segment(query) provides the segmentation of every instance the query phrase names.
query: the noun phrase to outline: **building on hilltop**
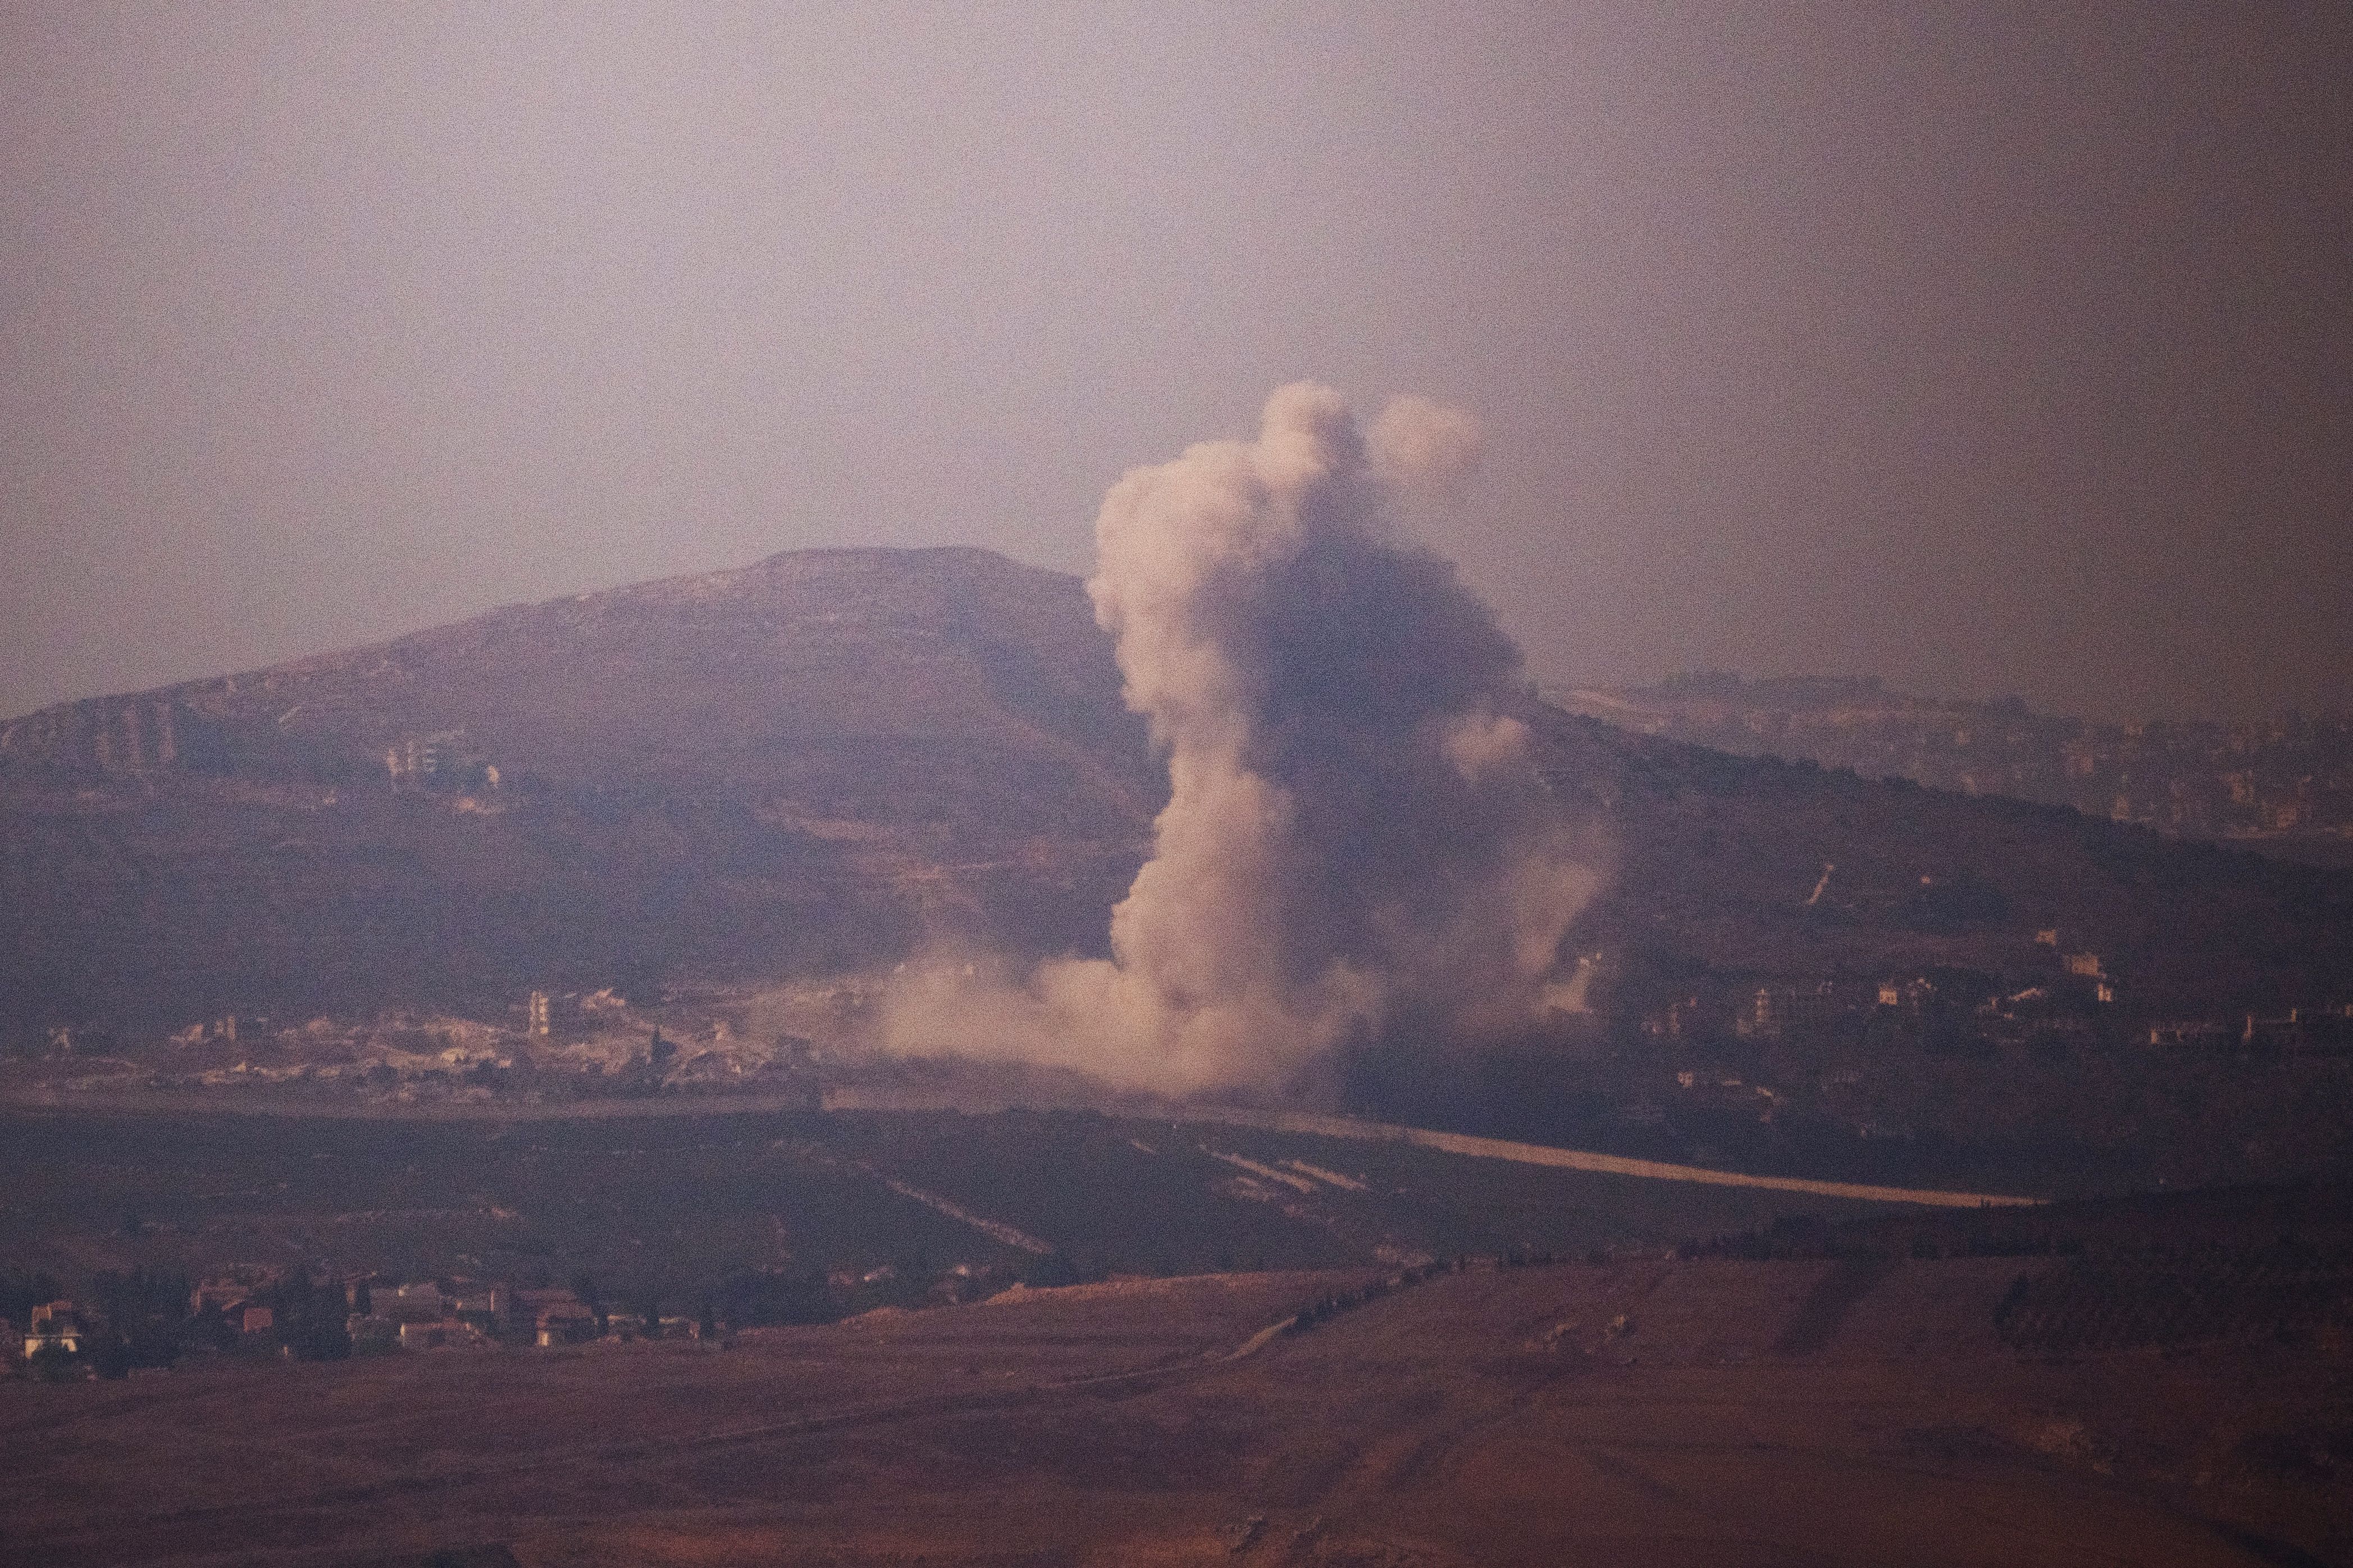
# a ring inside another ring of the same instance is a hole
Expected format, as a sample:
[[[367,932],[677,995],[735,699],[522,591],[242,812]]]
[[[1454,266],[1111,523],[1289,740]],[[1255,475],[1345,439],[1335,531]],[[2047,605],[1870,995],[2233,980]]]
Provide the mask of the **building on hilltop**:
[[[2190,1020],[2152,1023],[2148,1030],[2148,1043],[2153,1046],[2192,1046],[2221,1044],[2234,1040],[2236,1033],[2232,1026],[2219,1021],[2196,1019]]]
[[[1890,979],[1880,983],[1876,989],[1876,1005],[1882,1008],[1906,1010],[1916,1014],[1927,1008],[1935,1001],[1936,985],[1925,976],[1916,976],[1908,980]]]
[[[33,1307],[24,1342],[24,1355],[29,1360],[46,1352],[79,1354],[89,1337],[79,1310],[71,1300],[62,1299]]]
[[[1841,1015],[1851,1008],[1831,982],[1823,981],[1809,985],[1759,985],[1741,1002],[1734,1015],[1734,1030],[1736,1037],[1775,1038],[1794,1033],[1825,1030],[1834,1025]]]
[[[405,738],[387,749],[384,759],[394,788],[460,790],[480,787],[496,790],[501,784],[500,770],[470,746],[462,728]]]
[[[512,1293],[503,1285],[459,1289],[446,1299],[445,1309],[448,1316],[478,1333],[493,1336],[503,1332],[510,1320],[512,1306]]]
[[[226,1316],[236,1313],[260,1290],[283,1282],[287,1271],[276,1266],[256,1265],[237,1265],[191,1289],[188,1309],[193,1316],[217,1310]]]
[[[583,1342],[598,1336],[598,1325],[596,1312],[567,1293],[566,1299],[548,1302],[539,1307],[534,1315],[534,1344],[543,1349]]]
[[[372,1291],[372,1304],[375,1312],[404,1325],[417,1323],[438,1323],[446,1316],[444,1294],[437,1283],[428,1281],[403,1284]]]
[[[397,1346],[401,1325],[389,1317],[372,1313],[353,1313],[347,1316],[344,1329],[356,1354],[387,1351]]]

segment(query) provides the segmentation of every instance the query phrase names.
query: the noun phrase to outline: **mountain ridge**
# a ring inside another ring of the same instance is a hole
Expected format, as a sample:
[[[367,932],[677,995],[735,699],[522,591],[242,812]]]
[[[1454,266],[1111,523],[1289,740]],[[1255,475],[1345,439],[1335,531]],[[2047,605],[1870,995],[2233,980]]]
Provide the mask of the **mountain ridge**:
[[[0,1018],[20,1037],[62,1022],[145,1029],[222,1012],[345,1012],[406,1004],[503,1008],[528,988],[818,973],[894,962],[942,933],[1027,955],[1103,952],[1104,915],[1139,865],[1167,785],[1077,580],[965,548],[786,552],[744,567],[496,609],[456,624],[247,673],[52,707],[0,725],[0,890],[10,954],[0,965]],[[2103,958],[2136,1016],[2334,1004],[2353,973],[2353,878],[2271,863],[2028,803],[1963,795],[1636,735],[1529,699],[1524,705],[1559,795],[1612,849],[1612,881],[1578,935],[1611,1008],[1628,1021],[1696,986],[1967,970],[2009,984],[2058,969],[2040,930]]]
[[[2158,721],[2130,724],[2102,723],[2034,712],[2016,697],[1990,702],[1917,696],[1888,689],[1875,679],[1785,677],[1755,679],[1703,671],[1677,676],[1653,687],[1600,688],[1546,683],[1546,698],[1564,709],[1642,733],[1750,756],[1774,754],[1970,795],[1999,795],[2072,807],[2089,816],[2154,827],[2172,837],[2225,840],[2275,857],[2340,868],[2353,867],[2353,716],[2288,714],[2255,721]]]

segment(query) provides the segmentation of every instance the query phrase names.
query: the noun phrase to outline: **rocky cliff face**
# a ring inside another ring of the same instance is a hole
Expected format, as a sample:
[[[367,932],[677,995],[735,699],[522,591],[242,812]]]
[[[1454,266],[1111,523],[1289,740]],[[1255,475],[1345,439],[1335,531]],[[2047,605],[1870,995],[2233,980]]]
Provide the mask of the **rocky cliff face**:
[[[496,611],[458,626],[240,676],[62,706],[0,725],[0,1023],[21,1040],[60,1023],[142,1031],[228,1012],[350,1015],[395,1005],[503,1010],[528,990],[759,980],[888,963],[943,929],[1028,954],[1101,949],[1105,914],[1139,862],[1166,787],[1077,581],[970,550],[786,553],[744,569]],[[2043,805],[1963,797],[1638,736],[1529,702],[1556,788],[1612,848],[1611,885],[1575,941],[1602,954],[1599,996],[1632,1014],[1701,977],[1868,978],[1941,965],[2030,979],[2059,960],[2033,933],[2057,927],[2067,950],[2100,952],[2130,1008],[2189,1014],[2353,999],[2353,879],[2166,839]]]

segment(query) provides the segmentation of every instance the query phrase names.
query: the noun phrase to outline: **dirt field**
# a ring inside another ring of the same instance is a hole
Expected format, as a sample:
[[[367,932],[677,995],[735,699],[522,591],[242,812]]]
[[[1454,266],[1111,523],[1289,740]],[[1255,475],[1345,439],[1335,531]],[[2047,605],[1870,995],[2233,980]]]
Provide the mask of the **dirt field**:
[[[11,1563],[512,1563],[542,1568],[751,1563],[1740,1564],[2293,1563],[2353,1562],[2345,1426],[2353,1389],[2345,1347],[2332,1338],[2054,1359],[2022,1355],[1997,1337],[1994,1315],[2021,1261],[1988,1258],[1885,1263],[1663,1261],[1467,1271],[1388,1294],[1229,1360],[1266,1326],[1369,1275],[1247,1275],[1031,1291],[974,1306],[751,1333],[724,1352],[668,1343],[550,1353],[453,1352],[345,1363],[178,1373],[118,1384],[0,1385],[0,1560]]]

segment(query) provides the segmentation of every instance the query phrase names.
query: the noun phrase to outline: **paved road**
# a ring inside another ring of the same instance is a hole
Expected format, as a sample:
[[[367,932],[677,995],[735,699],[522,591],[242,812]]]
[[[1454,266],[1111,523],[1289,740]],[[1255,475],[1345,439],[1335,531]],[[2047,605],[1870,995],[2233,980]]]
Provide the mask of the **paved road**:
[[[1791,1192],[1836,1198],[1944,1207],[2033,1206],[2045,1201],[2036,1197],[1927,1189],[1914,1189],[1788,1177],[1758,1175],[1341,1118],[1294,1112],[1260,1112],[1238,1110],[1186,1108],[1166,1113],[1174,1118],[1341,1138],[1402,1142],[1458,1155],[1656,1180]]]

